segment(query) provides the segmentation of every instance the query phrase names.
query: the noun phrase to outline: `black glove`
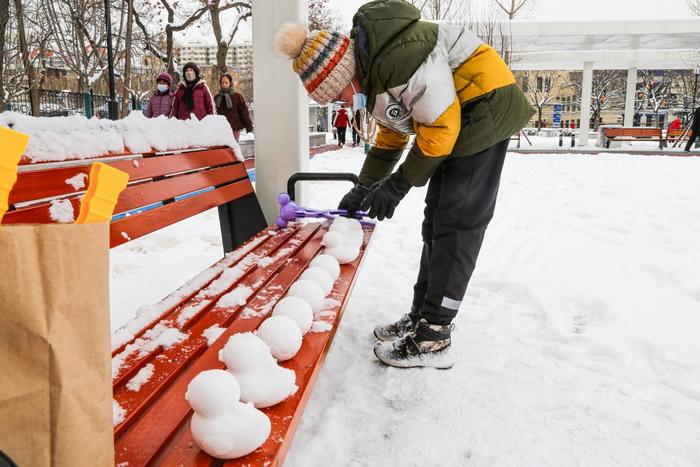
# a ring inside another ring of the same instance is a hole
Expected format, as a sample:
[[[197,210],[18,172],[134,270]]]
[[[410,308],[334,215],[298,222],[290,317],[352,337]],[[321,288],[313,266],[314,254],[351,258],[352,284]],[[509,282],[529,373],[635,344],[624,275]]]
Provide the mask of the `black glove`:
[[[350,217],[354,217],[355,213],[359,210],[362,202],[371,189],[367,187],[358,183],[358,184],[349,191],[341,200],[338,207],[340,209],[346,209]]]
[[[392,217],[397,206],[410,189],[411,185],[404,176],[401,168],[373,186],[365,198],[361,206],[364,211],[368,211],[369,217],[376,218],[381,221]]]

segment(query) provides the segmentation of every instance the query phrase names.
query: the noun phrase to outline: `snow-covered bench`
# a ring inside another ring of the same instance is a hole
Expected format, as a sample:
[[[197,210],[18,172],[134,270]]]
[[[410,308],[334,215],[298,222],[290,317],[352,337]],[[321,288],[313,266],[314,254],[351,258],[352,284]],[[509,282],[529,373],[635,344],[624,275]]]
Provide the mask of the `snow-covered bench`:
[[[318,222],[293,224],[283,229],[266,225],[245,168],[228,146],[171,152],[113,155],[96,159],[130,173],[130,183],[119,199],[111,225],[111,246],[117,246],[218,205],[226,253],[220,261],[202,272],[157,304],[140,308],[136,318],[112,336],[113,389],[115,417],[115,464],[132,466],[151,465],[222,465],[193,444],[189,426],[192,411],[184,396],[188,384],[200,371],[224,367],[217,355],[231,334],[255,330],[309,263],[323,249],[321,241],[329,225]],[[282,365],[295,371],[298,391],[283,402],[264,410],[272,422],[272,432],[262,447],[249,455],[224,465],[278,465],[282,463],[344,309],[372,233],[366,226],[360,256],[351,263],[342,266],[340,274],[297,355]],[[10,208],[2,223],[26,223],[71,222],[87,183],[91,159],[38,163],[23,160],[17,182],[10,196]]]

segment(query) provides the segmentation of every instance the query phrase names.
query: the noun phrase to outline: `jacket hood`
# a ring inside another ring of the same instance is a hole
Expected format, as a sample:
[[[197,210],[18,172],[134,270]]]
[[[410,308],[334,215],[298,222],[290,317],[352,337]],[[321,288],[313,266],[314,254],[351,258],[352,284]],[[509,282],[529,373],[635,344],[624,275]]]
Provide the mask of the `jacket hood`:
[[[414,23],[420,20],[420,11],[405,0],[378,0],[363,5],[354,16],[351,38],[355,40],[355,50],[358,76],[364,89],[368,91],[370,71],[382,50],[407,28]]]
[[[195,88],[205,85],[206,83],[204,79],[200,77],[199,81],[194,85],[194,89]],[[183,77],[179,83],[178,86],[178,88],[182,88],[186,87],[186,82]]]

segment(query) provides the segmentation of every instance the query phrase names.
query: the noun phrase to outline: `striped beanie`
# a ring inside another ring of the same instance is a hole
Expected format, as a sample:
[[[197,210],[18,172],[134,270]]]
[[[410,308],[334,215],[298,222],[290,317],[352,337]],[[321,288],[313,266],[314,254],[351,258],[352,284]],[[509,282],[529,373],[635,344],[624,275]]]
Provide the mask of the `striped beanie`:
[[[352,40],[341,33],[325,30],[315,31],[308,35],[306,27],[302,25],[293,23],[286,23],[278,31],[276,41],[278,50],[292,61],[294,71],[299,75],[309,95],[317,102],[322,105],[330,104],[351,81],[356,74],[354,48]]]

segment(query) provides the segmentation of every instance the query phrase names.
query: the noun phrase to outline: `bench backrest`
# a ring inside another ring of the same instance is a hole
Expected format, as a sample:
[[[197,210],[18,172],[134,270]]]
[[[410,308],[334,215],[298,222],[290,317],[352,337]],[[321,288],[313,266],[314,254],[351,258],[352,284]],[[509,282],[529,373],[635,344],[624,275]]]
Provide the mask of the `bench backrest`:
[[[114,247],[218,206],[224,238],[224,223],[235,224],[233,236],[237,239],[223,238],[227,252],[267,226],[244,164],[236,159],[230,147],[215,147],[172,152],[114,156],[93,159],[29,164],[27,160],[20,163],[18,179],[9,197],[10,209],[3,218],[3,224],[22,223],[53,223],[57,221],[51,210],[57,200],[71,205],[75,214],[79,211],[80,198],[87,188],[90,165],[96,161],[103,162],[128,173],[130,177],[129,186],[120,194],[110,227],[110,246]]]
[[[670,138],[677,138],[681,137],[684,133],[684,129],[668,129],[667,132],[667,137]],[[689,136],[689,132],[687,132],[686,136]]]
[[[662,135],[662,130],[658,128],[605,128],[605,137],[621,137],[625,136],[632,137],[656,137],[660,138]]]

